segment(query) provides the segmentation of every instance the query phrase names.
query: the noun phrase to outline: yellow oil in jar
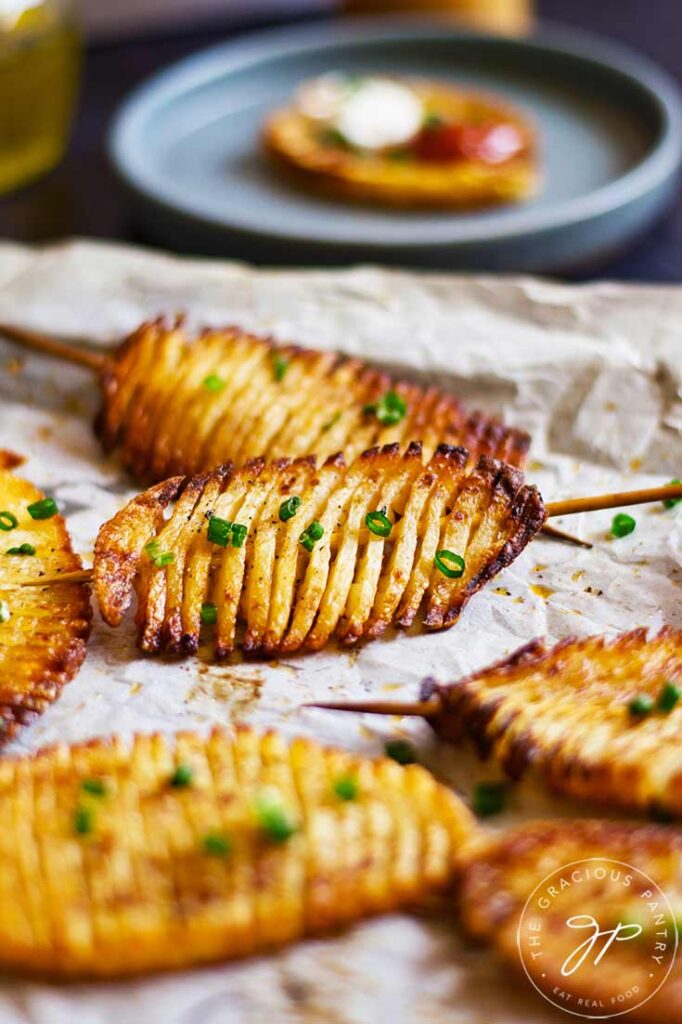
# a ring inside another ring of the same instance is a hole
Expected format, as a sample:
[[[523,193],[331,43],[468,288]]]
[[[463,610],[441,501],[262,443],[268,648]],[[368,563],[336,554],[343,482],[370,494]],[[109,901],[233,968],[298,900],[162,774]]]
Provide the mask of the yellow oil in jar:
[[[33,5],[19,0],[0,0],[0,194],[22,185],[52,168],[60,159],[66,146],[78,79],[80,60],[80,38],[75,22],[61,3],[51,0]]]

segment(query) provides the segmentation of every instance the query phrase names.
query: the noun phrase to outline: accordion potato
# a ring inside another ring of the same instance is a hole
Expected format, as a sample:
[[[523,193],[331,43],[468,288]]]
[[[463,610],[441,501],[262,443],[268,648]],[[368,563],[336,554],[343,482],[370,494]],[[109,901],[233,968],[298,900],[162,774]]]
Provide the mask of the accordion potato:
[[[501,100],[434,81],[376,77],[346,79],[334,74],[302,84],[292,104],[270,115],[263,128],[263,145],[276,166],[302,187],[331,197],[397,208],[465,209],[523,200],[536,193],[540,179],[535,132],[525,117]],[[406,123],[402,134],[397,123],[400,114]],[[399,129],[397,135],[386,135],[388,126]]]
[[[516,938],[525,904],[536,888],[555,871],[560,874],[548,880],[560,894],[545,902],[556,904],[539,913],[536,899],[530,905],[541,941],[534,942],[542,956],[523,958],[530,980],[544,993],[579,988],[585,1000],[603,1003],[602,1018],[627,1007],[627,1003],[612,1003],[613,997],[629,989],[643,997],[660,985],[646,1002],[628,1012],[626,1018],[649,1024],[677,1024],[682,1018],[682,961],[678,955],[665,981],[661,984],[675,946],[675,932],[682,917],[682,831],[658,825],[632,825],[621,821],[579,820],[537,820],[504,832],[469,849],[458,882],[458,900],[462,923],[473,938],[492,944],[513,971],[524,972]],[[567,957],[589,933],[566,928],[568,918],[588,912],[605,929],[638,923],[642,934],[629,942],[627,932],[610,947],[595,968],[588,961],[570,977],[561,971]],[[652,888],[642,888],[643,879],[626,873],[631,865],[659,887],[667,900],[666,906],[658,895],[648,896]],[[588,875],[583,860],[604,861],[608,869],[606,879]],[[576,866],[581,873],[575,886],[572,873]],[[583,1016],[600,1016],[599,1008]],[[658,966],[651,956],[661,957]]]
[[[529,444],[529,436],[479,412],[468,413],[454,397],[436,389],[396,380],[356,359],[292,346],[279,346],[235,328],[208,331],[191,341],[179,323],[170,330],[159,321],[141,326],[106,363],[102,375],[103,403],[95,425],[106,451],[119,450],[123,464],[140,479],[159,481],[175,474],[192,474],[209,470],[228,460],[239,467],[254,457],[280,458],[316,454],[321,460],[343,449],[349,460],[371,446],[422,440],[427,456],[441,443],[464,445],[476,455],[487,454],[515,465],[523,464]]]
[[[59,977],[114,977],[246,956],[341,927],[364,917],[421,902],[451,881],[454,860],[475,826],[461,801],[419,766],[403,767],[387,759],[372,761],[296,739],[289,747],[278,735],[239,728],[233,736],[217,730],[206,739],[194,734],[138,735],[130,745],[116,738],[48,749],[34,756],[0,763],[0,959],[2,967]]]
[[[34,580],[42,574],[49,575],[81,569],[80,559],[74,554],[64,521],[48,498],[30,483],[16,476],[10,468],[16,461],[7,453],[0,453],[0,745],[10,740],[21,727],[28,724],[57,698],[63,686],[73,678],[83,661],[90,625],[89,588],[84,584],[70,583],[55,587],[20,587],[22,580]]]
[[[368,450],[347,467],[342,456],[333,456],[318,468],[314,458],[253,461],[235,472],[229,465],[200,476],[172,478],[141,493],[100,529],[94,552],[94,590],[106,623],[117,627],[136,590],[140,648],[150,652],[193,653],[198,649],[202,624],[212,631],[216,658],[229,656],[239,640],[247,653],[264,656],[323,648],[334,636],[347,645],[381,636],[390,625],[410,628],[420,612],[423,626],[433,631],[451,626],[470,597],[520,553],[544,523],[545,511],[537,489],[524,484],[522,472],[483,456],[471,472],[467,450],[441,445],[424,467],[421,446],[413,443],[403,452],[397,444]]]
[[[530,766],[558,792],[621,807],[682,817],[682,633],[667,626],[651,637],[644,628],[609,639],[603,636],[564,640],[550,649],[538,639],[501,662],[451,686],[424,685],[424,693],[440,697],[440,709],[430,721],[440,734],[455,741],[470,735],[482,756],[494,756],[512,778],[519,778]]]

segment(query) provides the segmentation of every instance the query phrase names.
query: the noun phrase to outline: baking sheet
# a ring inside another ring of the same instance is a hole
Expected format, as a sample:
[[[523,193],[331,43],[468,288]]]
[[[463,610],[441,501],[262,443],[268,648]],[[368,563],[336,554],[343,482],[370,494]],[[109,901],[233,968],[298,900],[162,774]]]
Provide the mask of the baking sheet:
[[[147,317],[185,311],[191,327],[231,323],[319,347],[337,348],[455,389],[472,404],[503,412],[507,421],[531,429],[534,439],[528,474],[547,499],[658,484],[682,473],[682,288],[617,285],[566,286],[529,278],[417,275],[366,267],[342,271],[266,271],[235,264],[183,259],[109,244],[75,242],[40,250],[0,244],[0,319],[107,346]],[[412,697],[425,674],[448,680],[484,665],[540,633],[555,638],[646,626],[681,625],[682,513],[646,505],[635,511],[637,530],[618,541],[607,536],[612,512],[575,516],[559,524],[595,543],[589,552],[538,539],[468,607],[450,633],[391,637],[350,653],[338,649],[269,664],[240,660],[224,666],[143,658],[135,651],[131,628],[112,632],[96,618],[86,664],[55,705],[12,744],[12,753],[108,733],[189,728],[240,721],[310,736],[369,754],[381,753],[385,739],[398,733],[412,737],[424,763],[466,795],[479,780],[499,777],[494,766],[480,764],[468,749],[444,748],[422,724],[297,710],[306,699],[360,695]],[[356,927],[338,938],[304,943],[275,955],[237,964],[117,984],[56,986],[0,980],[0,1024],[250,1024],[263,1021],[345,1024],[521,1024],[546,1024],[561,1018],[524,983],[513,981],[488,953],[465,945],[449,921],[397,915]],[[67,517],[76,547],[89,565],[96,529],[136,491],[114,461],[103,458],[89,426],[97,403],[97,385],[89,375],[0,343],[0,444],[29,457],[21,472],[54,495]],[[556,799],[528,781],[514,791],[509,808],[491,828],[536,815],[601,813],[596,809]]]

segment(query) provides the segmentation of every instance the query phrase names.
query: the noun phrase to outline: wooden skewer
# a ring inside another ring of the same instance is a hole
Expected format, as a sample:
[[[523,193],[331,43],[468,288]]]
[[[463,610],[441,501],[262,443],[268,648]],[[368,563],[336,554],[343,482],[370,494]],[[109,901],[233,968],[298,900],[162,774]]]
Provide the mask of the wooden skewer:
[[[582,498],[570,499],[549,503],[546,507],[549,517],[561,516],[579,512],[587,512],[622,507],[644,503],[659,502],[669,499],[682,498],[682,484],[671,484],[660,487],[643,489],[628,492],[619,492]],[[92,581],[93,572],[90,568],[51,576],[45,576],[32,580],[21,581],[17,586],[42,586],[47,584],[72,582],[87,583]],[[568,536],[572,542],[591,547],[587,542]],[[557,531],[557,535],[563,539],[562,531]]]
[[[593,544],[574,535],[564,531],[546,523],[542,527],[542,534],[546,537],[568,544],[589,550],[593,549]]]
[[[314,702],[303,704],[301,708],[307,708],[356,712],[371,714],[426,718],[434,716],[439,712],[441,705],[440,700],[429,700],[431,701],[413,702],[363,701],[335,702]]]
[[[0,334],[13,341],[32,350],[61,359],[97,372],[101,372],[109,361],[105,355],[94,352],[58,341],[46,335],[13,325],[0,324]]]

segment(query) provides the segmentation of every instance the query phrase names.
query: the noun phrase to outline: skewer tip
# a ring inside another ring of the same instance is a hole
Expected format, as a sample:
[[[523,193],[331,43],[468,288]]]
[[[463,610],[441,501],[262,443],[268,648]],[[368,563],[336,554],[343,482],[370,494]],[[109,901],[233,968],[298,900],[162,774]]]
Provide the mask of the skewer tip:
[[[409,717],[429,718],[439,713],[441,705],[439,699],[431,699],[427,701],[405,702],[375,701],[316,702],[305,703],[301,707],[305,709],[332,710],[336,711]]]

